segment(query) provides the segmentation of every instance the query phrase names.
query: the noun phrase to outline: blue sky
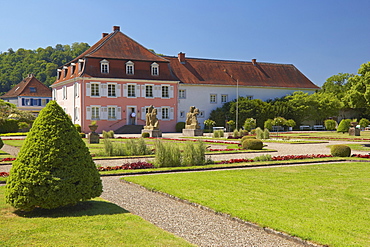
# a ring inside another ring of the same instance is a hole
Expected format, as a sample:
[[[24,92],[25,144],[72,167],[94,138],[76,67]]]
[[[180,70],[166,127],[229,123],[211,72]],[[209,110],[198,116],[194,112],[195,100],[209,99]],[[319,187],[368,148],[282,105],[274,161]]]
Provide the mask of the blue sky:
[[[282,63],[293,64],[318,86],[322,85],[328,77],[340,73],[356,73],[360,65],[369,61],[370,47],[370,0],[231,0],[227,1],[211,0],[189,0],[185,1],[173,0],[141,0],[137,1],[117,0],[98,1],[94,0],[66,0],[62,1],[44,0],[18,0],[10,1],[0,0],[0,52],[18,48],[33,49],[61,44],[71,44],[75,42],[85,42],[92,45],[100,39],[103,32],[111,32],[114,25],[121,26],[121,31],[146,47],[166,55],[176,55],[182,51],[189,57],[249,61],[254,58],[261,62]]]

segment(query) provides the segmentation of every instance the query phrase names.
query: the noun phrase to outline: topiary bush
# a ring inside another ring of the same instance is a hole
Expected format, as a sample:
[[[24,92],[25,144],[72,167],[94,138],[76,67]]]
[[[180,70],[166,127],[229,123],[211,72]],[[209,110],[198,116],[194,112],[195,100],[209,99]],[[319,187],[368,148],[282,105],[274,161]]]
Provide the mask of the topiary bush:
[[[0,139],[0,150],[4,145],[4,144],[1,138]]]
[[[335,130],[335,129],[337,125],[336,121],[331,119],[328,119],[324,121],[325,128],[330,131],[331,130]]]
[[[79,202],[100,196],[102,192],[102,181],[90,154],[89,150],[77,131],[70,119],[64,111],[55,101],[51,101],[41,111],[34,123],[18,155],[17,159],[13,163],[7,182],[5,195],[7,203],[20,210],[26,211],[30,211],[36,208],[51,209],[69,205],[73,205]]]
[[[349,119],[345,119],[341,120],[341,121],[337,128],[337,132],[341,132],[344,133],[349,131],[351,120]]]
[[[150,133],[146,132],[144,132],[141,134],[142,138],[149,138],[150,137]]]
[[[263,146],[263,142],[261,140],[255,139],[245,139],[242,143],[242,147],[243,149],[258,150],[262,150]]]
[[[265,128],[267,129],[264,129],[264,139],[270,139],[270,133],[269,129]]]
[[[264,134],[263,130],[259,127],[258,126],[255,130],[256,138],[259,139],[264,139]]]
[[[185,127],[185,122],[180,122],[176,123],[176,124],[175,128],[176,132],[181,133],[182,131]]]
[[[340,145],[335,145],[331,146],[331,155],[335,157],[349,157],[351,154],[351,149],[350,147],[345,145],[339,144]]]

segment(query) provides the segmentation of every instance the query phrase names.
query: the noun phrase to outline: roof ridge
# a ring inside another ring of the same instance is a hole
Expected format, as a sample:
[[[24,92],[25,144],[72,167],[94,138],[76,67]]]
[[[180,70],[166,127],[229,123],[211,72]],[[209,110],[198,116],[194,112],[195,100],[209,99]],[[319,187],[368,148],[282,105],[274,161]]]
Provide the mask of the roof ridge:
[[[114,32],[110,34],[103,38],[107,38],[105,40],[94,49],[90,52],[85,54],[84,56],[87,56],[92,54],[99,50],[104,44],[119,32],[118,30],[115,31]]]

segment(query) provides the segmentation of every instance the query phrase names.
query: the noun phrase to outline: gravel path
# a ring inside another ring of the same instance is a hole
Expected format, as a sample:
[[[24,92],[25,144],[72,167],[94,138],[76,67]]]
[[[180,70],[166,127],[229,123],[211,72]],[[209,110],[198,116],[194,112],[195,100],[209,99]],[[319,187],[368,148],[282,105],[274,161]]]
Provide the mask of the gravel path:
[[[101,197],[124,208],[134,214],[138,215],[163,229],[183,238],[190,242],[199,246],[291,246],[305,246],[288,240],[273,234],[269,234],[262,229],[257,229],[231,220],[224,217],[169,198],[160,194],[151,192],[138,186],[122,182],[119,182],[119,178],[115,177],[102,177],[104,191]]]

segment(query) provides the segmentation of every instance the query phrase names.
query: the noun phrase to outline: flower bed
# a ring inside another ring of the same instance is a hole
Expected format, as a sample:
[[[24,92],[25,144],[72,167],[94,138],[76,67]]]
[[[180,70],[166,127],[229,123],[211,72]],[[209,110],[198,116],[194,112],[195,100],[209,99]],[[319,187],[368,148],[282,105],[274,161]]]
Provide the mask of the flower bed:
[[[0,162],[13,161],[17,159],[15,158],[4,158],[0,160]]]
[[[105,167],[97,167],[98,171],[103,171],[120,170],[124,170],[141,169],[147,169],[154,168],[154,165],[150,163],[146,162],[144,162],[138,161],[140,162],[128,163],[121,165],[123,166]]]
[[[9,173],[7,172],[0,172],[0,177],[8,177],[9,175]]]
[[[272,161],[295,160],[296,159],[306,159],[319,158],[332,157],[332,155],[318,154],[312,154],[310,155],[293,155],[279,156],[275,156],[271,157]],[[234,159],[222,161],[221,160],[220,164],[228,164],[239,163],[250,162],[254,162],[254,160],[252,159],[245,159],[241,158],[243,159]]]

